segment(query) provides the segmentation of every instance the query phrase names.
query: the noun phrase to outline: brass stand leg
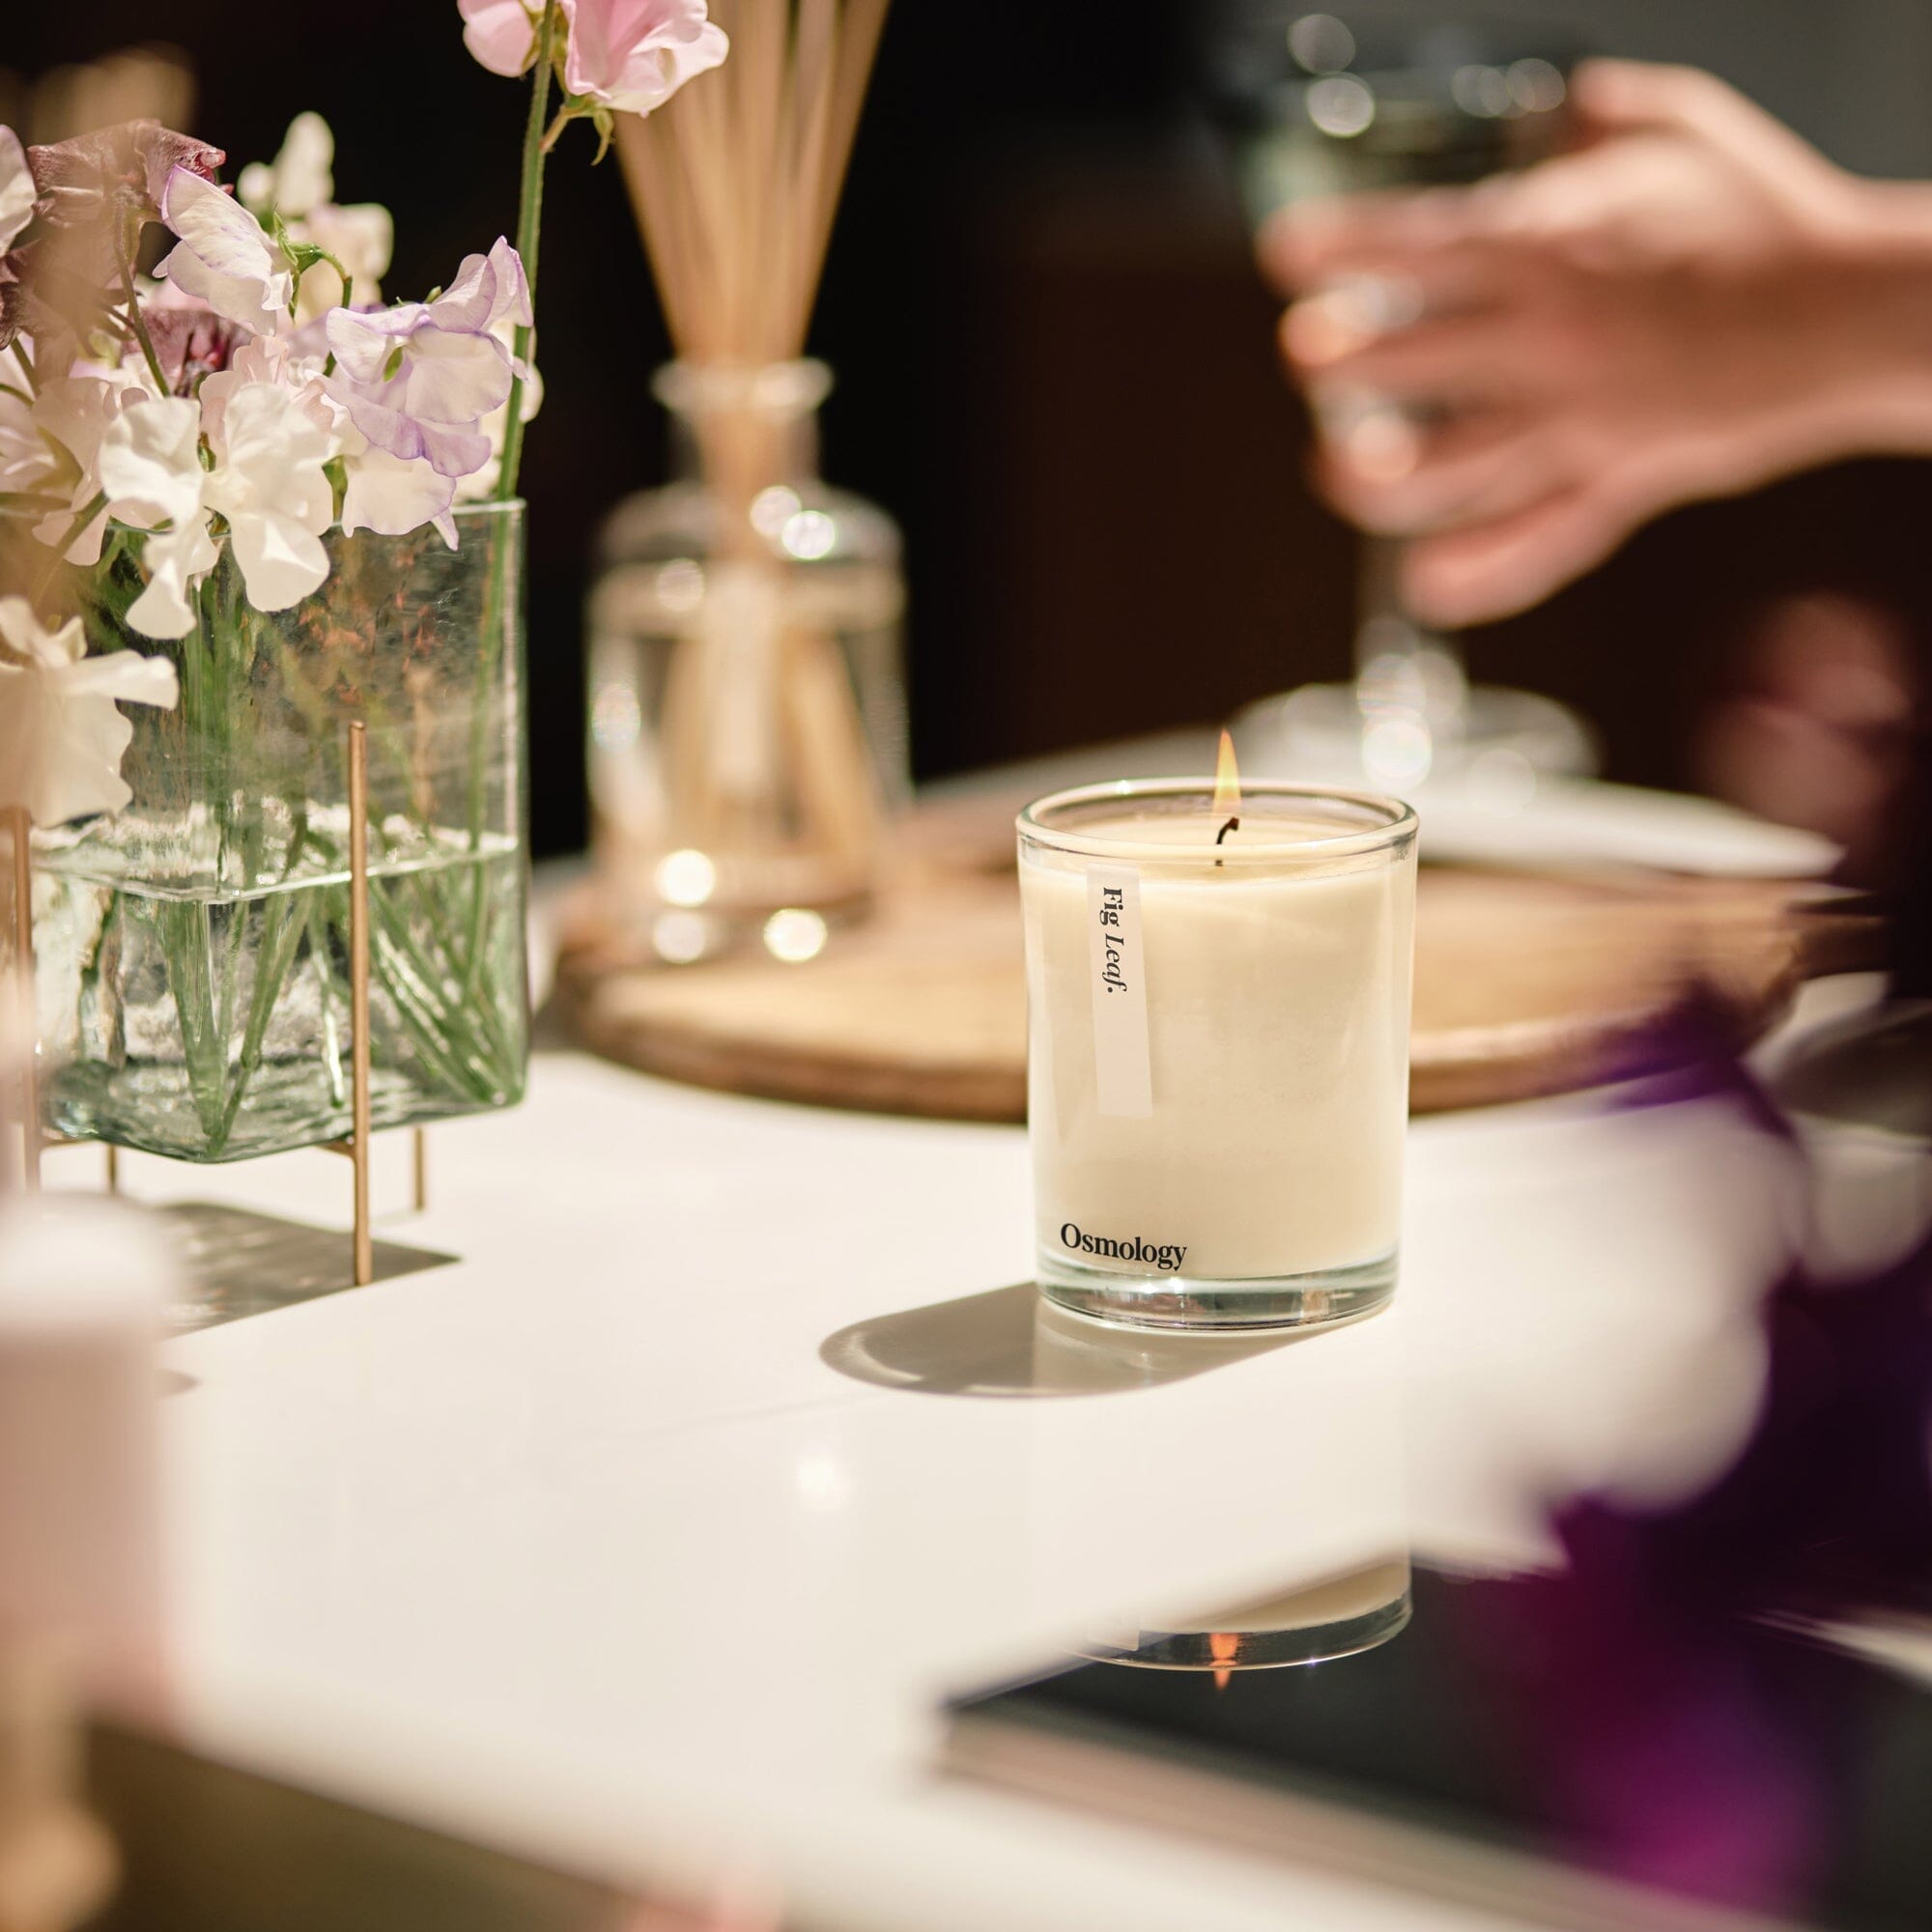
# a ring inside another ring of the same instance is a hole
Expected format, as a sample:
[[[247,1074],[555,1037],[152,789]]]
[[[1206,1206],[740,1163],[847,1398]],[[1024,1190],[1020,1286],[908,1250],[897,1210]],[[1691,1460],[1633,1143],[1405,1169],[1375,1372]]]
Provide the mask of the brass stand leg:
[[[105,1146],[105,1176],[107,1191],[110,1195],[118,1196],[120,1192],[119,1149],[111,1143]]]
[[[367,726],[359,720],[350,724],[348,745],[348,780],[350,818],[350,957],[352,1008],[352,1151],[354,1179],[354,1281],[359,1287],[374,1280],[370,1195],[371,1113],[370,952],[368,887]]]
[[[420,1126],[413,1128],[412,1143],[413,1184],[413,1203],[415,1211],[422,1213],[428,1207],[428,1167],[425,1130]]]
[[[21,1052],[20,1117],[23,1183],[30,1192],[41,1185],[41,1126],[37,1062],[38,1038],[31,892],[31,821],[24,806],[6,810],[12,846],[14,926],[14,977]]]

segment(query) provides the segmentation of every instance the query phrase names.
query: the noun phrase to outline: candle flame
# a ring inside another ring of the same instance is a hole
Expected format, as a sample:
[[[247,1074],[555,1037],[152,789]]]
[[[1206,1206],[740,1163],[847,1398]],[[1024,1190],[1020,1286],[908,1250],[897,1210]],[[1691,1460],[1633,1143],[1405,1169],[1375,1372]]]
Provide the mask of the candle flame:
[[[1224,1690],[1233,1676],[1233,1665],[1239,1653],[1241,1638],[1239,1634],[1216,1633],[1210,1634],[1208,1640],[1209,1655],[1215,1666],[1212,1675],[1216,1690]]]
[[[1224,728],[1220,736],[1212,808],[1216,820],[1240,813],[1241,798],[1238,770],[1232,735]]]

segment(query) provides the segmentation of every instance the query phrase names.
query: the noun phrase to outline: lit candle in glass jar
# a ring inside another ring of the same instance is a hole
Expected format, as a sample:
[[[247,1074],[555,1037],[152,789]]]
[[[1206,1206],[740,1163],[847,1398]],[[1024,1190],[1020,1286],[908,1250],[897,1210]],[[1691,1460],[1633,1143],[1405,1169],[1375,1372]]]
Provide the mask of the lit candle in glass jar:
[[[1348,1320],[1380,1307],[1395,1288],[1406,1086],[1416,818],[1399,800],[1269,782],[1238,789],[1225,738],[1221,781],[1141,781],[1082,788],[1038,801],[1018,821],[1030,998],[1030,1101],[1039,1284],[1051,1298],[1086,1314],[1164,1326],[1292,1325]]]

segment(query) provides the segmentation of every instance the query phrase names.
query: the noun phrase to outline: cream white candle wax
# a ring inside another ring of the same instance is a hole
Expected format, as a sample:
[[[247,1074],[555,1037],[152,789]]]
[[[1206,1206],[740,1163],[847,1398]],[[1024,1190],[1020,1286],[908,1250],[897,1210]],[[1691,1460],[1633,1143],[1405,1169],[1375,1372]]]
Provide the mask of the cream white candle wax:
[[[1395,802],[1251,786],[1236,810],[1215,810],[1210,785],[1166,783],[1095,789],[1040,802],[1022,821],[1021,869],[1031,1004],[1030,1112],[1040,1280],[1047,1293],[1088,1312],[1191,1326],[1327,1320],[1367,1312],[1393,1289],[1406,1109],[1414,867],[1412,815]]]

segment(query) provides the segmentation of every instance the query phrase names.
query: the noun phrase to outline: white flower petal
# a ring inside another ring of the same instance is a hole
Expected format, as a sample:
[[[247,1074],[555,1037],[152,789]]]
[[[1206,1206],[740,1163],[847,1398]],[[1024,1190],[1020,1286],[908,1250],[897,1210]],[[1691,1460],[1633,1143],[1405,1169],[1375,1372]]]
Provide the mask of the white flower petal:
[[[208,516],[199,510],[175,531],[148,535],[143,544],[142,560],[150,575],[149,584],[129,608],[127,620],[136,632],[157,639],[180,639],[194,629],[199,614],[193,596],[199,579],[217,562],[218,549],[208,533]]]
[[[347,486],[341,516],[345,533],[364,527],[385,535],[403,535],[448,516],[456,486],[423,459],[398,459],[384,450],[371,447],[346,461]]]
[[[315,522],[316,529],[327,528],[330,494],[322,467],[329,455],[330,436],[307,412],[299,395],[272,384],[257,383],[242,385],[229,396],[223,414],[225,460],[208,476],[206,501],[225,514],[244,513],[251,508],[282,507]]]
[[[321,115],[308,110],[295,116],[273,165],[273,202],[278,211],[288,216],[303,215],[330,200],[333,190],[331,168],[335,145],[331,130]]]
[[[264,327],[264,319],[287,308],[293,275],[285,272],[269,280],[222,275],[211,269],[184,243],[174,248],[156,265],[156,273],[227,320],[248,327]]]
[[[200,512],[204,475],[198,455],[202,414],[196,402],[183,398],[151,398],[124,412],[109,424],[101,439],[98,464],[100,486],[107,493],[109,513],[124,523],[144,527],[169,521],[185,526]]]
[[[163,196],[162,218],[181,242],[158,264],[156,272],[239,326],[260,327],[263,317],[288,308],[293,275],[280,252],[249,211],[210,183],[179,166],[171,172]]]
[[[231,542],[243,578],[249,602],[259,611],[275,611],[287,609],[315,592],[328,576],[328,561],[323,542],[293,517],[270,513],[241,516],[233,520]]]
[[[412,415],[437,422],[473,427],[484,415],[506,400],[511,384],[510,357],[502,345],[492,335],[445,330],[431,325],[416,330],[406,352],[407,393],[403,408]]]
[[[374,384],[382,381],[384,368],[391,355],[426,318],[429,310],[421,303],[400,303],[390,309],[368,315],[340,309],[329,312],[324,324],[325,337],[342,371],[359,383]]]
[[[13,129],[0,126],[0,253],[6,252],[32,217],[37,198],[37,189],[22,145]]]
[[[241,278],[263,278],[273,271],[277,264],[270,240],[255,217],[217,185],[179,166],[171,172],[163,194],[162,216],[167,227],[215,273]]]
[[[206,501],[229,520],[233,546],[250,603],[263,611],[285,609],[315,591],[327,577],[327,556],[319,537],[332,520],[333,493],[324,469],[334,439],[306,412],[301,397],[280,386],[256,382],[237,388],[227,398],[223,412],[225,458],[207,478]]]
[[[139,702],[169,710],[178,702],[179,687],[176,667],[169,659],[126,649],[99,657],[83,658],[61,676],[59,688],[66,696],[103,696],[127,702]]]
[[[268,163],[250,162],[243,166],[237,178],[236,198],[252,213],[265,216],[275,205],[275,170]]]
[[[14,653],[33,665],[51,669],[62,668],[80,660],[86,651],[82,620],[77,615],[51,633],[44,628],[25,597],[15,595],[0,597],[0,640]]]
[[[24,806],[34,822],[44,827],[125,806],[131,795],[119,771],[132,728],[116,700],[173,706],[178,695],[174,666],[128,651],[98,659],[72,658],[71,634],[78,632],[78,620],[48,634],[20,597],[0,598],[0,634],[29,661],[24,665],[0,664],[0,807]]]

